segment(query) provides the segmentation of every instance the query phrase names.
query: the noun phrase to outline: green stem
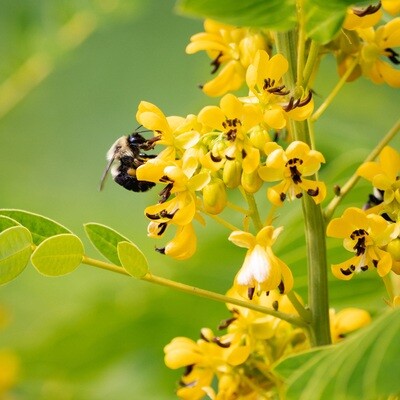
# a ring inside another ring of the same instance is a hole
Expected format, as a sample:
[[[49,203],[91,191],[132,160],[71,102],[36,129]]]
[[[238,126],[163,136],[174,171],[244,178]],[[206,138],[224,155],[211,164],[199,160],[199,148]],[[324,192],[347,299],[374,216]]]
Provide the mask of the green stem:
[[[246,199],[249,206],[250,212],[249,216],[250,216],[253,222],[257,232],[261,230],[263,228],[263,224],[261,220],[256,202],[254,197],[253,194],[247,193],[244,189],[242,192]]]
[[[318,120],[323,113],[329,106],[337,95],[346,82],[348,78],[351,74],[358,63],[358,59],[356,58],[355,58],[346,71],[334,88],[332,91],[318,109],[311,117],[311,121],[316,122],[314,121]]]
[[[347,194],[355,185],[360,178],[356,171],[349,179],[340,189],[340,193],[334,197],[325,209],[324,213],[326,222],[330,220],[335,210],[341,201]],[[367,157],[365,158],[364,163],[374,160],[379,154],[382,150],[394,137],[400,130],[400,118],[392,127]]]
[[[301,318],[307,322],[311,322],[311,315],[310,311],[303,306],[293,291],[290,292],[286,294],[293,306],[301,317]]]
[[[265,314],[270,315],[288,322],[296,326],[307,328],[308,326],[307,322],[295,315],[284,313],[239,299],[233,298],[196,287],[177,282],[147,273],[141,280],[167,287],[186,293],[220,302],[227,304],[231,304],[246,308]],[[84,256],[82,263],[88,265],[98,268],[121,274],[127,276],[131,276],[124,268],[105,262]]]
[[[321,207],[315,203],[313,199],[307,195],[303,195],[302,201],[308,261],[308,306],[310,310],[312,318],[310,326],[310,336],[312,345],[317,346],[331,343],[329,319],[329,308],[327,266],[325,229],[325,224]],[[284,33],[278,33],[276,38],[277,48],[282,50],[283,54],[288,60],[290,66],[297,65],[297,55],[294,46],[290,44],[295,38],[294,32],[286,32]],[[295,140],[302,141],[310,145],[311,141],[308,121],[292,121],[291,126]],[[296,82],[296,76],[293,76],[293,68],[291,68],[287,78],[285,75],[284,83],[290,90],[294,90],[294,82]]]
[[[313,41],[312,41],[310,46],[308,55],[305,67],[304,66],[303,77],[302,87],[307,88],[309,84],[310,80],[313,75],[314,69],[318,62],[319,52],[320,46],[317,42]]]

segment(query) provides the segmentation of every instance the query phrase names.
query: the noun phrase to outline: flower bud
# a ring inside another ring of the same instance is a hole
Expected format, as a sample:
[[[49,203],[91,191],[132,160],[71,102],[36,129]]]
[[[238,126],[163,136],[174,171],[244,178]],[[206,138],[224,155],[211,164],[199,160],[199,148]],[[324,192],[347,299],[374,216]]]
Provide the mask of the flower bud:
[[[243,172],[241,178],[241,184],[245,191],[249,193],[255,193],[259,190],[263,183],[263,182],[258,173],[257,169],[250,173],[247,173]]]
[[[217,178],[218,179],[213,179],[210,183],[203,188],[203,202],[205,211],[211,214],[215,215],[221,213],[225,207],[227,202],[227,197],[225,185],[221,179]]]
[[[223,171],[223,180],[225,184],[228,188],[235,188],[240,185],[242,171],[242,167],[240,162],[236,160],[227,160],[225,163]]]

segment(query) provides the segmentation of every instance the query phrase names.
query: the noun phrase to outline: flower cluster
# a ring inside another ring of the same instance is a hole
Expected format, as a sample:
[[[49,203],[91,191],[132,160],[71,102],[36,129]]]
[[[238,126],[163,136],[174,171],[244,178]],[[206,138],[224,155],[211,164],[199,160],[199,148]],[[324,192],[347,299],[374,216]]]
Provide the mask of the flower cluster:
[[[375,83],[386,83],[393,87],[400,88],[400,71],[398,67],[400,63],[400,56],[398,50],[400,46],[400,18],[395,18],[384,24],[380,22],[385,20],[383,10],[388,13],[395,15],[400,12],[400,2],[397,0],[383,1],[374,6],[369,6],[365,8],[352,8],[348,10],[348,14],[341,33],[335,43],[339,74],[344,75],[349,68],[353,68],[347,80],[350,81],[362,75],[368,77]]]
[[[166,365],[171,369],[186,368],[179,382],[177,394],[180,399],[197,400],[207,396],[211,399],[276,399],[276,388],[282,385],[281,378],[273,372],[273,365],[285,356],[309,349],[310,343],[303,329],[296,327],[278,318],[245,308],[226,304],[232,316],[222,322],[217,329],[222,333],[216,336],[210,328],[203,328],[197,341],[184,337],[176,337],[164,348]],[[366,311],[355,308],[348,308],[337,312],[330,310],[332,340],[337,343],[354,331],[370,323],[371,318]],[[268,296],[254,297],[254,304],[281,311],[290,315],[297,315],[296,311],[286,295],[271,292]],[[241,298],[234,287],[227,293],[231,297]],[[218,387],[212,384],[216,377],[218,381]]]
[[[177,259],[187,259],[196,251],[196,237],[193,225],[194,218],[204,223],[202,214],[215,215],[220,214],[228,204],[228,196],[231,189],[239,188],[243,193],[254,194],[262,188],[264,182],[276,182],[275,186],[267,187],[267,197],[274,206],[281,206],[285,199],[293,200],[305,194],[311,196],[318,205],[326,195],[325,185],[314,177],[324,160],[322,154],[312,149],[305,143],[298,141],[280,145],[271,139],[272,132],[287,127],[290,120],[306,120],[314,109],[311,92],[298,96],[286,89],[282,79],[288,68],[287,60],[279,54],[271,57],[263,50],[256,50],[252,59],[248,53],[246,57],[249,62],[245,78],[249,88],[249,96],[240,98],[231,93],[225,94],[217,105],[206,106],[195,115],[189,115],[185,117],[167,116],[156,106],[147,102],[141,102],[136,116],[139,123],[145,128],[154,132],[153,141],[164,148],[156,157],[148,159],[146,163],[137,168],[136,175],[138,180],[157,183],[164,186],[160,193],[159,203],[146,208],[145,214],[150,220],[147,234],[154,238],[162,238],[170,225],[175,226],[176,234],[166,245],[156,250]],[[273,279],[274,287],[261,281],[261,287],[277,288],[282,279]]]

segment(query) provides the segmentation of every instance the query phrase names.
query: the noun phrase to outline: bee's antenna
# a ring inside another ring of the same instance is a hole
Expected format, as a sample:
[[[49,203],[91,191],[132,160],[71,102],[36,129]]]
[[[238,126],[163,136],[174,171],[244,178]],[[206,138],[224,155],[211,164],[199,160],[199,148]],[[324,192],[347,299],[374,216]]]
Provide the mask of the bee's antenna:
[[[152,130],[146,129],[139,131],[139,129],[143,127],[143,125],[139,125],[134,131],[133,133],[138,134],[146,133],[150,132],[154,132]]]

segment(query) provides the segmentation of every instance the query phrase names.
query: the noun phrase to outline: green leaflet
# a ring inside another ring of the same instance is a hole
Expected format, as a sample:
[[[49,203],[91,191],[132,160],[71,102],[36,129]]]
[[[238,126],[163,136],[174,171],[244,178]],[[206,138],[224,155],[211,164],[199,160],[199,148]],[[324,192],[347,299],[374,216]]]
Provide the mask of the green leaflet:
[[[8,217],[16,221],[21,225],[26,227],[30,231],[32,235],[33,243],[38,246],[42,241],[49,237],[60,234],[65,233],[71,233],[68,229],[54,221],[46,217],[40,216],[40,215],[21,210],[11,209],[0,209],[0,215]]]
[[[84,255],[84,249],[81,240],[76,236],[72,234],[60,234],[46,239],[37,247],[32,255],[31,260],[32,263],[39,272],[48,276],[58,276],[67,274],[73,271],[78,267],[82,260]]]
[[[95,223],[88,223],[84,225],[84,227],[86,233],[91,242],[98,251],[111,262],[116,265],[121,265],[118,255],[117,247],[118,243],[124,241],[129,242],[129,240],[111,228],[101,224]]]
[[[1,215],[0,216],[0,232],[1,232],[11,227],[16,226],[20,226],[20,224],[16,221],[11,218]]]
[[[325,44],[331,41],[339,33],[345,18],[346,12],[346,8],[332,9],[325,7],[321,7],[312,1],[308,1],[305,6],[305,28],[307,36],[312,39],[321,44]]]
[[[398,339],[398,333],[400,329],[400,309],[394,309],[377,318],[372,324],[340,343],[297,355],[289,357],[278,364],[275,368],[276,372],[286,378],[287,388],[287,399],[305,400],[312,398],[313,400],[362,399],[368,400],[400,393],[400,382],[398,378],[398,372],[400,368],[400,343]]]
[[[0,284],[7,283],[19,275],[25,268],[28,262],[32,252],[32,236],[27,228],[20,226],[12,226],[0,233]]]
[[[294,27],[296,14],[295,0],[244,0],[180,0],[177,6],[178,10],[193,16],[214,19],[231,25],[273,29],[278,30],[287,30]]]
[[[130,242],[123,241],[123,242],[118,243],[117,248],[120,261],[125,270],[132,276],[139,279],[145,276],[149,269],[147,260],[144,255],[137,246]]]

